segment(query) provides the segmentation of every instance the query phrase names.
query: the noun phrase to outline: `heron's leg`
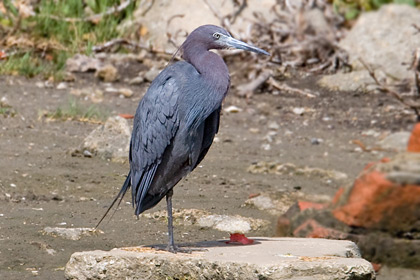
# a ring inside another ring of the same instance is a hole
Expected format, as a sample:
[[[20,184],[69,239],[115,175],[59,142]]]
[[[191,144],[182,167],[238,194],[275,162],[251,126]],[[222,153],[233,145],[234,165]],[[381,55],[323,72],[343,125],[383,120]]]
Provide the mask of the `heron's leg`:
[[[166,195],[167,208],[168,220],[168,239],[169,237],[168,246],[168,251],[175,253],[177,252],[174,242],[173,229],[173,225],[172,206],[172,202],[173,190],[171,189]]]

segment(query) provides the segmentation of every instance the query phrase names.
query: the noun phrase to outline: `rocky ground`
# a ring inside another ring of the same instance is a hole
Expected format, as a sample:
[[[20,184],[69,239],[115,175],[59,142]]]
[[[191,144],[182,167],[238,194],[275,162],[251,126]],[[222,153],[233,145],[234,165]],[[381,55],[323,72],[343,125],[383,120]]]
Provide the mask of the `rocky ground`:
[[[92,99],[73,96],[76,89],[92,92],[100,90],[104,93],[99,108],[113,116],[119,114],[133,114],[148,84],[136,86],[121,82],[112,83],[113,88],[130,88],[134,93],[130,98],[104,90],[110,85],[101,82],[90,73],[77,76],[76,82],[61,86],[46,87],[43,81],[6,77],[0,77],[2,102],[9,104],[15,113],[13,117],[1,117],[0,166],[1,173],[0,184],[0,278],[5,279],[63,279],[65,265],[73,251],[106,250],[117,247],[166,243],[166,222],[157,214],[135,218],[128,197],[110,221],[106,220],[100,228],[103,232],[87,233],[78,240],[67,239],[44,231],[45,227],[93,228],[119,189],[128,171],[128,164],[104,160],[99,157],[85,157],[72,153],[99,124],[76,121],[53,121],[41,116],[44,110],[54,111],[60,106],[66,105],[70,96],[90,105]],[[265,93],[255,95],[250,99],[237,98],[233,91],[225,101],[224,108],[237,107],[223,112],[219,134],[208,155],[199,168],[175,187],[174,204],[175,209],[197,209],[220,215],[235,215],[268,221],[268,226],[251,229],[248,234],[255,236],[274,236],[277,212],[260,210],[245,204],[245,200],[260,193],[277,193],[286,208],[299,197],[309,196],[321,199],[334,194],[339,187],[353,180],[366,163],[394,154],[390,149],[379,149],[380,140],[396,131],[410,131],[415,121],[413,114],[384,94],[327,91],[317,86],[317,77],[304,78],[282,81],[294,87],[307,89],[320,95],[312,98],[288,93],[276,95]],[[228,238],[229,234],[211,227],[198,226],[193,223],[178,223],[175,229],[176,241],[191,242]],[[342,172],[348,177],[321,176],[317,173],[306,175],[291,173],[250,172],[257,162],[289,163],[297,166]],[[414,270],[392,269],[384,267],[378,279],[418,279],[419,273]],[[161,203],[149,213],[165,209],[165,203]],[[364,147],[374,148],[372,152],[364,151]],[[129,65],[135,69],[138,65]]]

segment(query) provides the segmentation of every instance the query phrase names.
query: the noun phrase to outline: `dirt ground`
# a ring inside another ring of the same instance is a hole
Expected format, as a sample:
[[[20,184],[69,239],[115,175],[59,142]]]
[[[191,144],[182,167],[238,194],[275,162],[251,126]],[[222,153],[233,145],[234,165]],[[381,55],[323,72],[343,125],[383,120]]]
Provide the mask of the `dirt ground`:
[[[41,88],[34,85],[38,80],[2,76],[0,80],[0,98],[5,96],[18,115],[0,119],[0,279],[64,279],[64,268],[72,253],[85,250],[109,250],[115,247],[166,243],[166,226],[164,222],[134,217],[132,207],[125,202],[110,222],[105,222],[101,227],[105,234],[74,241],[44,235],[40,232],[46,227],[94,227],[121,186],[128,171],[128,164],[114,163],[97,158],[72,157],[68,151],[79,146],[84,138],[98,125],[75,121],[47,121],[38,117],[42,110],[53,111],[69,102],[69,89]],[[175,187],[174,207],[203,209],[219,214],[238,214],[243,216],[266,219],[273,222],[271,228],[263,232],[252,232],[247,236],[273,236],[275,232],[275,217],[256,209],[241,206],[250,194],[274,191],[300,189],[303,193],[333,195],[340,185],[307,178],[247,173],[247,167],[256,161],[274,161],[337,170],[348,174],[350,180],[354,178],[366,163],[390,154],[382,151],[374,153],[356,151],[352,140],[361,140],[365,145],[373,147],[380,137],[363,136],[361,132],[373,129],[381,135],[390,131],[411,130],[415,118],[389,97],[377,94],[327,92],[316,87],[316,77],[286,81],[289,85],[318,91],[320,96],[311,98],[290,94],[271,95],[267,93],[257,94],[248,100],[235,97],[232,90],[223,107],[234,105],[241,108],[241,113],[223,113],[218,139],[199,168]],[[133,114],[147,86],[131,86],[117,82],[114,87],[130,87],[136,93],[130,98],[121,98],[111,93],[105,93],[104,101],[98,106],[114,115],[121,113]],[[179,226],[175,228],[175,241],[198,241],[228,238],[228,234],[214,230]],[[385,268],[378,279],[420,279],[419,273],[411,270]],[[75,83],[69,85],[74,88],[103,88],[107,86],[95,80],[92,73],[78,76]],[[300,115],[293,113],[294,107],[305,107],[313,110]],[[277,135],[272,136],[272,142],[268,141],[266,135],[273,127]],[[165,209],[165,202],[161,203],[153,211]],[[315,137],[323,140],[317,145],[312,143]],[[54,249],[55,253],[51,256],[46,249]]]

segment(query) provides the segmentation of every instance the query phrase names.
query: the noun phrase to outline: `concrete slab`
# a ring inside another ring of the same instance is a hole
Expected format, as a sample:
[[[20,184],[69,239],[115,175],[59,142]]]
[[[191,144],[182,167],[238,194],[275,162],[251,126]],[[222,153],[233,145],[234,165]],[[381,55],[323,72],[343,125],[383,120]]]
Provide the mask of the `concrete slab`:
[[[294,280],[307,279],[375,279],[375,274],[371,264],[367,261],[361,258],[358,248],[353,242],[336,240],[297,238],[267,238],[254,237],[254,245],[245,245],[227,244],[223,241],[211,241],[181,246],[198,250],[188,254],[182,253],[174,254],[148,247],[117,248],[110,251],[91,251],[74,253],[67,264],[65,272],[67,279],[201,279],[241,279],[245,280],[258,279],[290,279]],[[154,248],[164,248],[162,244]]]

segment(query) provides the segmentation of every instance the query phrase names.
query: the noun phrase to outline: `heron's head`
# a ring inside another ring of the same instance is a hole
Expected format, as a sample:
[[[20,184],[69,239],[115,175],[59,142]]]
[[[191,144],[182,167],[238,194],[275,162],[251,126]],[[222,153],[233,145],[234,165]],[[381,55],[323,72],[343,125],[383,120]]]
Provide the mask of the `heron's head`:
[[[207,50],[212,49],[227,49],[231,48],[240,49],[257,53],[262,54],[269,55],[269,53],[261,49],[241,41],[233,38],[225,29],[218,26],[212,25],[203,25],[194,30],[187,38],[185,42],[182,47],[184,51],[188,48],[194,47],[199,45],[205,47]]]

